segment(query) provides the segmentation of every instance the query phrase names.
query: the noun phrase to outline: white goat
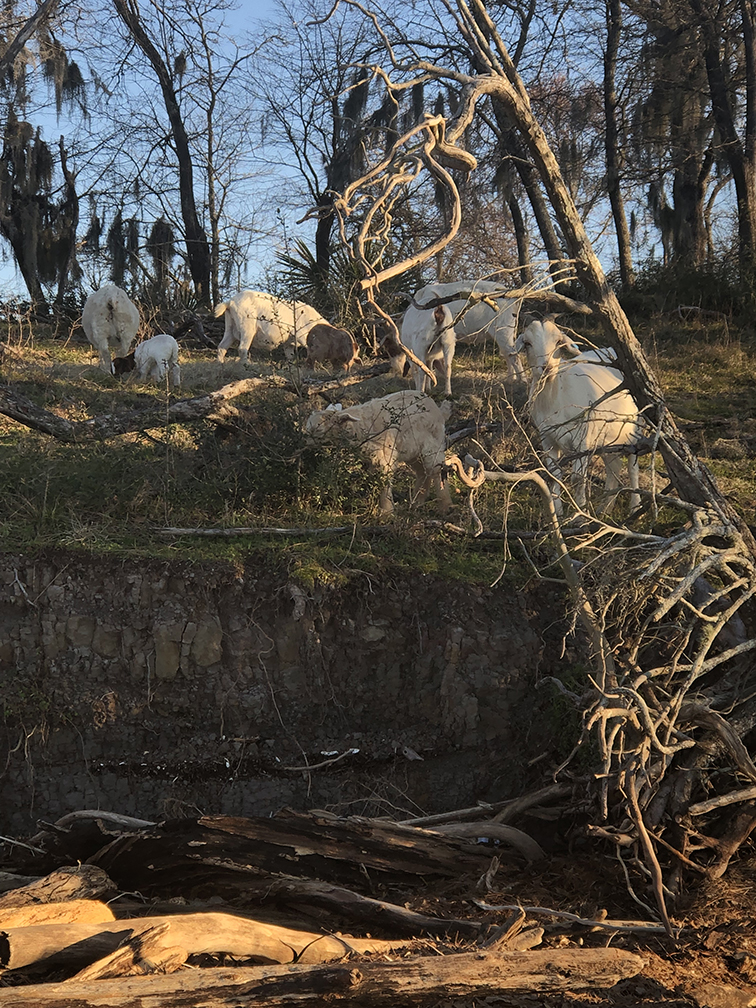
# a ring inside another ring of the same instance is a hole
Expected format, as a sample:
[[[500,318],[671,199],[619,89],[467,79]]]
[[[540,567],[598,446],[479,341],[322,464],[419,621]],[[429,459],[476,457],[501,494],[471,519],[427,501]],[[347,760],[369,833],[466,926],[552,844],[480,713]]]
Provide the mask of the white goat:
[[[117,375],[136,369],[138,379],[143,381],[153,377],[156,382],[163,383],[167,374],[171,388],[180,385],[179,346],[173,335],[159,334],[140,343],[131,354],[113,360],[113,373]]]
[[[575,501],[579,507],[584,507],[590,454],[604,449],[634,446],[640,438],[640,419],[637,405],[628,391],[619,388],[623,380],[622,372],[591,359],[596,351],[581,352],[578,346],[551,320],[532,322],[518,338],[515,347],[518,352],[524,352],[531,368],[529,399],[531,418],[538,431],[547,459],[547,466],[558,481],[561,475],[559,460],[563,455],[577,455],[572,466],[572,484]],[[606,494],[614,494],[619,487],[623,459],[620,453],[607,453],[603,456],[606,472]],[[628,458],[630,485],[634,491],[638,488],[638,457],[630,454]],[[562,514],[558,486],[554,493],[557,513]],[[630,507],[638,507],[639,497],[634,492],[630,499]]]
[[[443,372],[445,380],[445,394],[451,397],[451,370],[456,344],[452,313],[447,305],[442,305],[430,310],[419,309],[413,303],[407,310],[403,318],[401,328],[401,342],[430,368],[434,369],[437,362],[443,361]],[[417,391],[424,392],[429,379],[425,372],[413,363],[412,371]]]
[[[416,474],[415,499],[419,504],[423,502],[432,483],[435,487],[441,511],[449,510],[450,502],[449,492],[443,480],[445,461],[445,422],[452,409],[447,402],[440,407],[429,397],[419,391],[405,390],[344,409],[332,407],[311,414],[306,423],[306,431],[319,439],[343,437],[358,445],[375,467],[384,474],[385,482],[380,494],[380,510],[386,514],[394,511],[391,484],[393,474],[400,462],[408,464]]]
[[[139,311],[122,289],[112,283],[103,286],[88,296],[82,312],[82,326],[89,342],[99,354],[99,367],[107,373],[112,373],[110,346],[117,347],[119,356],[123,357],[128,354],[136,336],[140,321]]]
[[[413,303],[416,310],[436,299],[445,298],[458,293],[466,295],[446,303],[452,314],[456,341],[467,344],[483,343],[488,338],[494,339],[503,358],[507,362],[510,378],[518,383],[524,381],[523,367],[514,348],[517,336],[517,325],[521,300],[509,298],[504,295],[502,282],[471,280],[426,285],[415,293]],[[485,301],[477,301],[475,294],[489,295],[489,301],[494,301],[497,307]]]
[[[317,323],[328,324],[321,314],[305,303],[285,301],[266,293],[244,290],[228,301],[217,305],[214,316],[219,317],[225,313],[225,329],[223,338],[218,348],[217,360],[223,362],[229,349],[238,344],[240,362],[246,366],[250,347],[260,350],[270,351],[283,344],[291,356],[294,347],[305,347],[308,332]]]

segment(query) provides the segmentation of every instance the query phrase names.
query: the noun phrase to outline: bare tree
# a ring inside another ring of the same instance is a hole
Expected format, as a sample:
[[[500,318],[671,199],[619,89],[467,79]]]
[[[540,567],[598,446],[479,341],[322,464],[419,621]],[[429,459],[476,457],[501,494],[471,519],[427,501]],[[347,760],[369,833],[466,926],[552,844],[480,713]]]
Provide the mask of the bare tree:
[[[714,120],[718,131],[722,154],[727,161],[735,187],[738,215],[738,243],[742,273],[752,276],[756,254],[756,12],[752,0],[741,0],[734,6],[735,24],[728,23],[734,8],[727,4],[713,5],[696,0],[689,0],[690,8],[695,16],[700,32]],[[735,86],[732,78],[729,54],[738,37],[742,38],[742,92]],[[742,116],[739,99],[742,95]]]
[[[606,43],[603,62],[603,100],[604,104],[606,183],[609,196],[617,241],[619,269],[621,282],[625,288],[632,286],[634,279],[630,232],[626,213],[622,185],[622,158],[618,117],[617,78],[617,65],[622,27],[622,0],[606,0]]]
[[[48,298],[43,288],[57,284],[56,303],[61,304],[71,277],[76,271],[76,229],[78,222],[78,201],[74,173],[68,166],[68,152],[62,136],[58,146],[63,183],[59,187],[55,177],[55,159],[53,151],[43,138],[40,130],[26,120],[26,109],[30,103],[29,80],[32,66],[41,65],[42,75],[52,86],[58,113],[65,102],[71,104],[83,95],[83,81],[79,69],[52,32],[57,0],[44,0],[29,17],[20,16],[14,3],[7,4],[2,15],[2,37],[8,41],[0,54],[0,76],[3,90],[8,100],[8,111],[3,132],[3,156],[0,171],[0,232],[10,244],[17,265],[27,287],[32,304],[37,309],[46,310]]]
[[[181,211],[189,268],[198,300],[202,304],[209,304],[211,292],[211,260],[210,247],[197,208],[194,187],[194,167],[190,145],[174,79],[176,67],[171,70],[147,30],[137,0],[114,0],[115,8],[134,41],[145,55],[157,78],[170,124],[174,148],[178,164],[178,177]]]

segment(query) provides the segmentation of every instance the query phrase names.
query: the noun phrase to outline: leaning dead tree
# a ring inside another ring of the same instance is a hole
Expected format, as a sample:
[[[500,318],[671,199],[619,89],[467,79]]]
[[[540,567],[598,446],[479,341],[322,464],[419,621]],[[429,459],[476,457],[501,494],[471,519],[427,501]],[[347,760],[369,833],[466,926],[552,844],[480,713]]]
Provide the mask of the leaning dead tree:
[[[756,591],[756,548],[751,532],[695,456],[666,407],[661,388],[597,259],[547,138],[533,114],[526,89],[483,0],[441,0],[470,53],[478,73],[465,73],[419,57],[415,48],[405,60],[373,14],[355,0],[339,0],[368,16],[385,47],[385,65],[363,66],[395,93],[433,80],[455,85],[460,99],[455,119],[426,115],[393,146],[385,158],[334,201],[344,239],[363,272],[362,288],[375,305],[381,282],[430,258],[455,237],[461,220],[461,203],[452,170],[474,171],[475,159],[462,147],[479,102],[490,96],[505,108],[541,178],[588,301],[618,354],[627,382],[646,419],[651,458],[647,507],[656,512],[661,505],[679,516],[678,532],[669,536],[644,534],[579,513],[586,531],[567,539],[556,515],[544,470],[523,472],[486,471],[474,458],[454,466],[472,491],[487,480],[536,484],[543,498],[550,538],[586,639],[590,670],[583,695],[568,694],[582,714],[583,729],[575,749],[593,739],[599,761],[587,782],[595,799],[592,831],[613,844],[632,896],[673,933],[667,902],[679,892],[685,871],[717,878],[756,825],[756,768],[742,739],[756,726],[756,693],[753,660],[756,639],[748,634],[749,605]],[[446,191],[447,229],[408,261],[382,268],[381,251],[387,245],[398,195],[425,170]],[[636,891],[638,869],[651,896]],[[557,775],[569,773],[569,760]]]

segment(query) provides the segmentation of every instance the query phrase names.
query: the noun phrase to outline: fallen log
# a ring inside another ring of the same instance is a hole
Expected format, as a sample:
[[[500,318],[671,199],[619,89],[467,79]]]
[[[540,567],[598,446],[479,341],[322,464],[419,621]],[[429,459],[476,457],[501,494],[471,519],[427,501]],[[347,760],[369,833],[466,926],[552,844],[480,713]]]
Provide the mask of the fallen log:
[[[113,841],[88,860],[104,869],[122,889],[153,895],[167,894],[203,886],[215,895],[219,885],[230,880],[238,886],[239,873],[258,877],[297,877],[324,881],[360,891],[378,884],[417,885],[419,880],[457,878],[465,874],[481,877],[490,864],[490,852],[459,839],[390,822],[349,817],[341,818],[324,814],[302,814],[286,810],[272,818],[208,816],[195,820],[175,820]]]
[[[363,896],[347,889],[322,882],[282,878],[269,880],[259,887],[258,896],[264,901],[284,902],[329,910],[362,924],[413,936],[428,935],[476,939],[484,925],[479,921],[431,917],[385,901]],[[245,895],[250,896],[249,890],[245,890]]]
[[[70,979],[81,982],[133,975],[174,972],[182,966],[188,957],[188,951],[178,946],[165,946],[166,933],[171,929],[167,923],[148,927],[144,931],[132,934],[117,950],[86,967]]]
[[[5,893],[9,891],[21,888],[35,882],[39,881],[40,875],[30,876],[6,872],[0,872],[0,893]]]
[[[102,897],[111,896],[116,892],[115,886],[104,870],[94,865],[81,864],[74,866],[65,866],[45,876],[18,888],[11,889],[0,896],[0,908],[19,907],[42,903],[58,903],[74,900],[98,900]]]
[[[433,832],[437,832],[443,835],[465,838],[472,838],[483,837],[499,841],[518,850],[528,861],[533,862],[545,858],[545,853],[538,843],[527,834],[513,827],[490,821],[439,824],[431,828]]]
[[[29,904],[24,906],[0,908],[0,929],[19,928],[46,924],[85,923],[96,923],[116,920],[115,916],[109,906],[100,901],[75,899],[62,902]]]
[[[83,809],[68,813],[57,820],[53,825],[60,829],[69,827],[74,824],[85,822],[95,822],[122,832],[133,832],[156,825],[155,821],[141,819],[113,812],[98,810]]]
[[[342,378],[321,380],[311,379],[296,382],[283,376],[275,375],[237,380],[205,395],[171,402],[167,407],[122,411],[74,421],[44,409],[6,383],[0,383],[0,413],[32,429],[67,443],[103,440],[127,433],[161,428],[172,423],[187,423],[203,419],[222,421],[232,399],[261,388],[279,388],[308,397],[343,387],[389,371],[389,363],[382,363]]]
[[[54,924],[5,929],[0,944],[0,969],[16,970],[43,961],[47,964],[85,965],[113,952],[134,933],[163,924],[169,925],[165,944],[185,948],[189,954],[228,954],[240,959],[254,957],[272,963],[320,963],[340,958],[349,953],[385,953],[406,947],[407,943],[363,939],[290,929],[226,913],[209,913],[137,918],[100,923]]]
[[[500,996],[504,991],[526,993],[605,989],[642,971],[644,960],[629,952],[610,948],[508,952],[492,955],[476,952],[389,962],[349,963],[327,966],[290,966],[182,971],[168,976],[131,977],[83,983],[75,981],[0,989],[0,1008],[143,1008],[247,1008],[278,1008],[339,1002],[358,1004],[363,1008],[380,1008],[410,1002],[417,1007],[455,999]]]
[[[156,826],[156,822],[98,810],[80,810],[65,815],[52,823],[41,820],[37,823],[43,829],[30,840],[34,845],[43,849],[60,862],[84,861],[114,839]]]

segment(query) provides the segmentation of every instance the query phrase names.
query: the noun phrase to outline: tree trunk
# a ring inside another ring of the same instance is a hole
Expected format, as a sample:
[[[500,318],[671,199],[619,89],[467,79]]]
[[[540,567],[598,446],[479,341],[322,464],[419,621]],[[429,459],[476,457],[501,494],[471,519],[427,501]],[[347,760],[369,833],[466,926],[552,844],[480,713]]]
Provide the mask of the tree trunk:
[[[333,201],[324,195],[322,205],[322,213],[317,222],[315,234],[315,259],[317,268],[323,277],[327,277],[330,265],[331,249],[331,235],[334,223],[333,209],[329,209]]]
[[[533,165],[529,163],[524,149],[519,138],[515,136],[508,118],[504,113],[504,107],[498,107],[497,120],[502,128],[506,122],[506,132],[502,136],[502,142],[513,159],[516,169],[529,200],[545,250],[553,271],[558,271],[563,257],[563,251],[540,186],[540,179]],[[497,111],[497,102],[494,100],[494,110]]]
[[[745,134],[743,142],[739,139],[730,89],[721,56],[722,33],[712,14],[713,7],[699,0],[690,0],[690,6],[698,19],[704,43],[704,54],[714,120],[720,135],[722,151],[727,160],[735,187],[738,218],[739,256],[744,280],[753,268],[756,249],[756,60],[754,32],[754,14],[752,0],[741,0],[740,6],[742,22],[746,69],[746,81]]]
[[[617,118],[616,74],[618,52],[622,23],[621,0],[607,0],[606,16],[607,26],[607,42],[604,60],[604,93],[606,180],[617,242],[620,279],[623,289],[633,286],[635,279],[633,267],[630,235],[621,187],[621,156]]]
[[[513,196],[506,202],[512,219],[518,251],[518,261],[520,269],[520,283],[524,287],[531,283],[533,276],[532,268],[530,264],[531,260],[529,236],[518,200]]]
[[[199,302],[208,305],[210,300],[210,276],[211,272],[210,249],[205,232],[200,222],[195,201],[191,151],[179,104],[170,73],[160,54],[149,37],[141,21],[137,0],[114,0],[115,8],[131,35],[150,63],[157,77],[170,123],[177,160],[181,211],[184,225],[188,264]]]
[[[69,283],[76,264],[76,237],[79,221],[79,201],[76,189],[76,176],[68,167],[67,156],[64,144],[64,136],[59,137],[59,148],[61,168],[65,183],[64,187],[65,199],[60,208],[61,216],[66,215],[66,230],[62,237],[67,246],[66,258],[59,268],[58,288],[55,303],[58,308],[63,308],[66,293],[69,287]]]
[[[699,160],[690,154],[675,171],[673,179],[673,231],[672,240],[675,261],[685,265],[700,266],[705,260],[707,248],[707,232],[705,218],[705,200],[707,183],[713,160],[708,152]]]

